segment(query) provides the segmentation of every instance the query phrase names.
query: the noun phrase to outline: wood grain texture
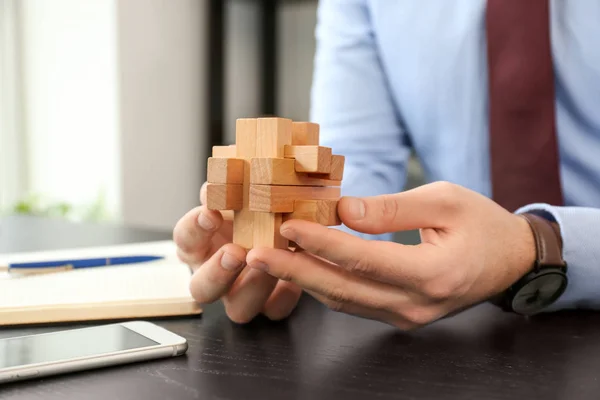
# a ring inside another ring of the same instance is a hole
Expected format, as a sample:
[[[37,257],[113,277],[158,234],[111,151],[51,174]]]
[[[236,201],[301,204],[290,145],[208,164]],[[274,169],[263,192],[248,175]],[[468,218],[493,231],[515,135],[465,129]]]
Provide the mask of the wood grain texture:
[[[274,322],[260,315],[250,323],[242,325],[230,322],[220,301],[205,306],[202,316],[150,320],[186,338],[189,344],[186,356],[139,363],[2,385],[0,391],[2,400],[53,400],[226,399],[360,400],[365,399],[400,400],[416,399],[433,400],[519,400],[523,399],[596,400],[600,391],[598,376],[600,369],[600,312],[568,310],[525,318],[502,311],[486,303],[413,332],[401,332],[386,324],[333,311],[305,294],[292,314],[287,320]],[[10,252],[59,249],[91,244],[102,245],[171,238],[173,232],[145,230],[108,224],[74,223],[62,220],[25,217],[0,217],[0,225],[6,234],[0,235],[0,250]],[[89,326],[89,324],[65,324],[0,330],[0,338],[5,338]],[[414,240],[402,243],[418,244],[418,231]]]
[[[284,146],[292,144],[292,120],[283,118],[259,118],[257,121],[257,146],[256,157],[283,158]],[[288,245],[288,241],[280,235],[280,229],[282,218],[281,214],[254,213],[254,247],[267,247],[285,249]],[[250,210],[255,211],[252,207],[252,184],[250,187]]]
[[[340,188],[336,187],[288,186],[250,185],[250,209],[254,211],[284,213],[289,213],[294,211],[294,201],[299,200],[336,200],[340,198]]]
[[[207,182],[210,183],[235,184],[243,184],[244,180],[244,160],[236,158],[216,158],[212,157],[208,159],[207,176]]]
[[[254,248],[260,247],[264,247],[280,249],[287,249],[289,245],[289,241],[280,234],[280,230],[283,219],[282,218],[282,214],[266,213],[262,212],[254,212]]]
[[[289,119],[273,117],[274,118],[257,118],[257,136],[256,157],[265,157],[284,158],[284,146],[292,144],[292,121]]]
[[[254,215],[249,209],[250,168],[250,160],[256,156],[257,124],[257,120],[244,118],[236,120],[236,157],[244,160],[244,173],[243,194],[242,209],[234,212],[233,233],[233,243],[238,245],[246,249],[250,249],[253,245],[253,231]]]
[[[225,184],[209,183],[207,186],[207,208],[211,210],[241,210],[243,206],[243,185],[235,184]]]
[[[318,124],[309,122],[292,122],[292,145],[319,145],[320,139],[320,128]]]
[[[336,226],[342,224],[337,212],[337,208],[338,200],[296,200],[294,203],[294,212],[283,214],[283,222],[293,219],[298,219],[317,223],[326,226]]]
[[[295,160],[295,170],[298,172],[327,173],[331,171],[332,148],[321,146],[285,146],[284,151],[284,158],[291,158]]]
[[[232,158],[236,157],[236,145],[227,145],[223,146],[213,146],[212,151],[212,157],[217,158]]]
[[[275,185],[298,186],[341,186],[341,180],[336,180],[324,179],[321,177],[310,176],[309,174],[296,172],[295,167],[295,160],[287,158],[255,158],[251,160],[251,184]]]
[[[331,180],[337,180],[342,181],[344,172],[345,162],[345,156],[339,155],[332,155],[331,164],[331,169],[329,174],[327,178]]]

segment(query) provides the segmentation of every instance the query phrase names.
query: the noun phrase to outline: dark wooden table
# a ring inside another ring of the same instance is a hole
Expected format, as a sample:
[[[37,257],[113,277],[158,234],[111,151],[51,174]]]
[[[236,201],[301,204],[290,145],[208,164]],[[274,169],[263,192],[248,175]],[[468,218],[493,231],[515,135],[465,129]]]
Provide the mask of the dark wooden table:
[[[187,356],[0,386],[0,400],[132,399],[345,399],[510,399],[558,399],[579,400],[600,398],[600,313],[584,312],[565,312],[528,319],[505,314],[488,305],[483,305],[415,332],[403,333],[380,323],[331,312],[309,297],[303,297],[295,313],[284,323],[273,323],[261,318],[241,327],[229,322],[220,303],[207,307],[202,317],[160,320],[159,324],[187,338],[190,344]],[[108,226],[80,225],[24,218],[0,219],[0,252],[55,248],[95,244],[99,245],[169,238],[170,232],[152,232]],[[5,329],[0,331],[0,337],[67,328],[71,326],[55,326],[24,329]]]

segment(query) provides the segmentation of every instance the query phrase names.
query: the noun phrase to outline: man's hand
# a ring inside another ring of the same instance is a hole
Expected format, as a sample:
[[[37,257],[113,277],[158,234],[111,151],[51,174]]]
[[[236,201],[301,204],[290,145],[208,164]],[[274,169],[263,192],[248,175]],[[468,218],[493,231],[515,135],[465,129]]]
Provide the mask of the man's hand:
[[[245,324],[261,313],[274,320],[286,318],[294,309],[302,291],[295,283],[280,281],[261,271],[246,268],[246,249],[232,243],[232,222],[223,220],[221,213],[207,209],[205,205],[202,205],[191,210],[180,219],[174,228],[173,237],[176,244],[179,258],[193,269],[194,273],[190,286],[192,296],[200,303],[206,304],[222,299],[228,316],[232,321]],[[200,197],[201,203],[206,204],[206,184],[202,186]]]
[[[296,220],[284,223],[281,228],[282,235],[298,244],[304,251],[292,253],[287,251],[261,248],[251,250],[247,257],[248,265],[255,269],[267,272],[274,277],[297,284],[331,309],[382,321],[403,329],[412,329],[429,323],[449,314],[486,300],[510,286],[532,267],[535,259],[535,246],[533,234],[526,220],[505,210],[489,199],[465,188],[445,182],[438,182],[401,193],[361,199],[341,198],[338,210],[342,222],[350,228],[363,233],[378,234],[405,230],[420,229],[422,243],[415,245],[404,245],[391,242],[367,241],[341,231],[305,221]]]

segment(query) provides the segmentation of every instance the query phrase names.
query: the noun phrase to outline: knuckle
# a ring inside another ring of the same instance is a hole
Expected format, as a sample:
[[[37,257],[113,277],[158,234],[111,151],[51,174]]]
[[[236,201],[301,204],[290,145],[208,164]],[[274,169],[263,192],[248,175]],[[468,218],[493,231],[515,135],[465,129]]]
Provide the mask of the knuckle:
[[[452,297],[457,298],[463,297],[467,293],[470,288],[467,282],[467,271],[464,269],[455,269],[450,275],[447,279],[448,285],[451,289],[451,293]]]
[[[205,205],[207,202],[207,187],[208,183],[206,182],[204,182],[201,187],[199,194],[199,196],[200,204]]]
[[[177,224],[173,230],[173,240],[178,247],[183,249],[184,241],[184,233],[183,228],[181,222],[177,223]]]
[[[466,294],[469,288],[467,281],[467,271],[465,268],[455,267],[447,267],[444,271],[428,281],[425,286],[425,294],[435,300],[441,301],[453,298],[459,298]]]
[[[205,258],[201,254],[191,253],[186,253],[178,247],[176,250],[176,255],[179,261],[189,266],[194,272],[205,262]]]
[[[325,294],[327,298],[331,301],[335,303],[345,304],[349,302],[350,301],[348,293],[344,288],[338,287],[330,287],[326,292]]]
[[[179,261],[184,263],[189,264],[189,259],[186,253],[179,247],[177,247],[176,250],[176,255]]]
[[[216,289],[220,289],[223,291],[230,288],[238,273],[233,273],[229,271],[224,270],[220,265],[214,265],[215,263],[209,267],[206,263],[203,268],[210,268],[212,273],[207,273],[207,284]]]
[[[436,301],[442,301],[446,300],[454,295],[454,290],[453,285],[442,277],[438,277],[434,279],[429,281],[423,285],[423,292],[427,297]]]
[[[437,198],[438,204],[443,207],[445,211],[449,212],[458,209],[460,205],[460,201],[458,199],[458,195],[460,194],[461,188],[460,186],[450,182],[444,181],[439,181],[432,184],[435,190]]]
[[[399,321],[394,321],[390,323],[393,326],[404,332],[409,332],[414,330],[418,328],[416,325],[405,320],[397,320]]]
[[[306,240],[302,241],[300,245],[304,248],[309,251],[315,255],[320,256],[324,256],[326,252],[326,247],[329,242],[330,235],[329,231],[325,233],[324,240],[311,241],[308,244]]]
[[[225,310],[226,314],[231,321],[237,324],[246,324],[252,321],[252,319],[257,315],[254,315],[247,310],[242,307],[238,306],[226,305]]]
[[[381,196],[380,201],[380,207],[379,211],[380,213],[379,217],[380,217],[382,221],[390,222],[395,221],[398,215],[398,204],[392,195],[387,194]]]
[[[274,309],[270,307],[265,309],[263,314],[270,320],[275,321],[279,321],[285,319],[288,315],[288,314],[279,309]]]
[[[437,181],[431,184],[437,189],[435,190],[439,192],[440,193],[456,193],[457,188],[458,190],[458,185],[448,181],[442,181],[444,180],[440,181]]]
[[[436,317],[436,313],[432,312],[431,309],[424,307],[413,307],[403,311],[402,316],[404,320],[405,325],[408,325],[409,329],[413,329],[424,326],[434,321]]]
[[[346,268],[351,272],[354,272],[361,275],[371,275],[374,269],[371,262],[365,257],[361,257],[351,261],[346,264]]]
[[[184,253],[193,252],[196,240],[196,233],[193,228],[185,225],[181,225],[174,229],[173,235],[173,239],[175,243]]]
[[[283,306],[279,305],[273,305],[266,307],[264,311],[264,315],[269,319],[273,321],[277,321],[282,320],[288,317],[291,313],[295,307],[295,304],[291,305],[287,305]]]
[[[281,268],[283,269],[277,271],[277,275],[276,275],[278,279],[283,281],[290,282],[294,281],[294,274],[292,270],[293,269]],[[260,273],[263,274],[267,274],[264,272]],[[295,263],[294,263],[294,265],[299,265]]]
[[[329,301],[325,301],[325,304],[328,308],[329,309],[334,312],[343,313],[345,309],[345,304],[336,301],[328,300]]]
[[[215,301],[215,299],[211,298],[208,294],[204,289],[204,287],[201,283],[196,281],[192,281],[190,285],[190,293],[193,298],[197,302],[201,304],[209,304]]]

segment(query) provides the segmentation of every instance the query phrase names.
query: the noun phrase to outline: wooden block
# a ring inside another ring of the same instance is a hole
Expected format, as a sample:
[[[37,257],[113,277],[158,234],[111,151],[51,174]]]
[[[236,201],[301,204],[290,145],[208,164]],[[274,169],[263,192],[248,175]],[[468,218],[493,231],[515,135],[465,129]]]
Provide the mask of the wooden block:
[[[328,147],[318,146],[314,146],[285,146],[284,151],[284,157],[295,159],[295,170],[298,172],[326,173],[330,173],[331,167],[332,149]]]
[[[294,203],[294,212],[283,214],[283,220],[284,222],[291,219],[299,219],[314,222],[326,226],[332,226],[341,225],[341,221],[338,216],[337,209],[338,200],[296,200]]]
[[[261,212],[254,212],[254,240],[253,247],[264,247],[282,249],[287,249],[289,245],[289,241],[280,234],[280,229],[282,222],[282,214],[277,214]]]
[[[319,140],[320,134],[319,129],[319,125],[314,123],[306,122],[292,122],[292,145],[319,145]]]
[[[241,210],[243,206],[243,185],[237,184],[227,184],[209,183],[207,186],[207,208],[213,210]]]
[[[254,213],[249,209],[250,167],[250,159],[256,156],[257,124],[257,119],[243,119],[236,120],[236,158],[244,159],[244,175],[242,209],[235,211],[233,223],[233,243],[247,249],[253,248],[253,237]]]
[[[341,181],[343,178],[344,169],[345,161],[345,157],[341,155],[333,155],[331,161],[331,170],[329,174],[328,179],[333,180],[337,180]]]
[[[232,158],[236,157],[236,145],[230,145],[226,146],[213,146],[212,151],[212,157],[217,158]]]
[[[208,166],[207,181],[210,183],[220,183],[239,184],[243,184],[244,180],[244,160],[235,158],[214,158],[212,157],[208,159]]]
[[[292,120],[283,118],[258,118],[257,123],[256,157],[260,157],[283,158],[284,146],[292,144]],[[264,246],[274,248],[287,248],[287,240],[284,240],[279,233],[279,229],[282,219],[281,215],[260,213],[254,213],[254,247]],[[250,206],[252,203],[252,186],[250,186]],[[254,211],[251,206],[249,210]]]
[[[340,187],[323,187],[301,186],[284,186],[256,185],[252,184],[250,187],[250,210],[255,211],[281,213],[290,213],[294,211],[294,201],[299,200],[336,200],[340,198]]]
[[[256,157],[265,157],[284,158],[284,146],[292,144],[292,122],[290,119],[280,118],[257,118]]]
[[[277,158],[253,158],[251,161],[251,173],[250,184],[298,186],[341,186],[341,180],[334,180],[324,179],[324,176],[312,177],[305,173],[299,173],[295,171],[295,159]]]

